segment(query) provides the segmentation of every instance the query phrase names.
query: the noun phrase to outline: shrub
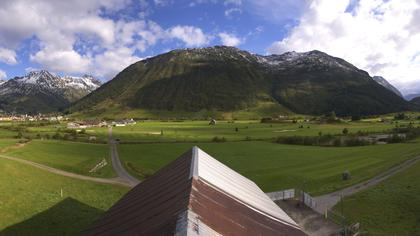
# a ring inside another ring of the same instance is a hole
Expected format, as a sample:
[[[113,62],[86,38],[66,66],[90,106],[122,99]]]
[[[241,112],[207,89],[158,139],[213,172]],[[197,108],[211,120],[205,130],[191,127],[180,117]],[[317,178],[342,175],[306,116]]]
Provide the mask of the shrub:
[[[218,136],[214,136],[216,137],[213,137],[211,141],[214,142],[226,142],[226,139],[224,137],[220,137],[220,139]]]
[[[394,118],[394,119],[399,120],[403,120],[407,118],[406,114],[404,113],[399,113],[395,115]]]

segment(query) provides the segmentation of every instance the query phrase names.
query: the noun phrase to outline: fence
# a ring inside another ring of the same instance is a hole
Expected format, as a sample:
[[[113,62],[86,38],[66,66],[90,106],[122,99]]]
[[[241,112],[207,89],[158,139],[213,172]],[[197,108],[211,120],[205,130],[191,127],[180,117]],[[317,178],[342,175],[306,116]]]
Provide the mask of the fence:
[[[302,191],[301,190],[302,201],[305,205],[313,209],[315,209],[317,204],[316,203],[315,199],[307,193]]]
[[[89,172],[91,173],[95,172],[100,169],[107,165],[107,162],[105,158],[104,159],[92,168]]]
[[[343,230],[343,235],[348,236],[356,236],[361,234],[362,233],[360,223],[353,223],[350,221],[344,216],[332,210],[327,210],[325,213],[325,218],[341,226]]]
[[[281,200],[290,199],[295,197],[295,189],[288,189],[286,190],[274,192],[266,193],[269,198],[274,201]]]
[[[315,210],[317,203],[313,197],[309,194],[301,190],[289,189],[275,192],[266,193],[269,198],[274,201],[280,200],[284,200],[293,198],[298,199],[310,208]],[[356,236],[361,234],[360,223],[354,223],[350,222],[347,218],[337,212],[330,209],[325,212],[325,218],[329,220],[342,227],[343,231],[342,230],[343,235],[348,236]]]

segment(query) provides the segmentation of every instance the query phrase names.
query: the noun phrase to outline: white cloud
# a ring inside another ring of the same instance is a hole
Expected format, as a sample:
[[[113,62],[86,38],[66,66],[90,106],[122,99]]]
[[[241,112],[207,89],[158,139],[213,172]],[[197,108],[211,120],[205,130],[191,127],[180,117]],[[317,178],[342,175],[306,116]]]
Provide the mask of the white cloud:
[[[187,47],[195,47],[202,46],[208,44],[209,40],[209,37],[203,33],[203,31],[199,28],[191,26],[178,26],[180,25],[173,27],[168,31],[169,35],[169,37],[178,39],[182,41],[186,44]]]
[[[226,17],[232,17],[233,14],[238,13],[236,14],[241,14],[242,12],[242,10],[238,8],[232,8],[225,10],[225,12],[224,13]]]
[[[238,5],[238,6],[242,5],[242,0],[225,0],[224,3],[224,5]]]
[[[94,73],[99,76],[107,78],[111,78],[121,71],[126,67],[131,64],[142,59],[133,55],[133,50],[129,48],[125,47],[120,47],[113,50],[110,50],[102,54],[95,57],[94,62]]]
[[[242,43],[242,39],[239,38],[232,34],[227,33],[225,32],[221,32],[223,33],[219,33],[218,35],[223,45],[230,46],[237,46],[241,44]]]
[[[40,0],[36,1],[28,0],[1,0],[0,5],[0,61],[10,64],[17,64],[15,51],[21,47],[24,40],[31,39],[32,44],[29,58],[31,62],[37,63],[36,67],[50,70],[54,72],[63,72],[71,74],[77,74],[88,73],[108,79],[112,78],[115,74],[130,64],[141,59],[134,54],[138,51],[143,52],[160,41],[165,42],[175,40],[179,40],[189,47],[206,45],[211,38],[198,27],[181,25],[164,29],[155,22],[142,19],[136,20],[113,20],[106,17],[107,13],[112,13],[127,7],[132,0],[74,0],[70,1]],[[138,0],[144,17],[151,11],[150,5],[166,6],[175,2],[171,0],[156,0],[152,1]]]
[[[0,80],[6,79],[7,77],[7,76],[6,72],[0,69]]]
[[[17,63],[16,56],[16,55],[15,51],[0,47],[0,62],[3,62],[7,64],[13,65]]]
[[[420,18],[420,1],[410,0],[404,1],[404,5],[399,0],[360,0],[350,12],[348,8],[351,0],[337,0],[333,1],[323,0],[314,0],[301,18],[298,25],[292,29],[289,35],[283,39],[272,44],[268,50],[271,53],[282,53],[286,51],[306,51],[317,49],[342,58],[367,71],[372,75],[381,75],[401,89],[406,94],[420,89],[420,32],[419,22]]]
[[[90,66],[91,64],[90,59],[86,56],[82,56],[78,53],[73,50],[59,50],[51,49],[47,47],[46,49],[39,51],[35,54],[30,56],[31,60],[40,64],[44,67],[48,69],[53,71],[57,71],[69,73],[80,72],[89,72]]]

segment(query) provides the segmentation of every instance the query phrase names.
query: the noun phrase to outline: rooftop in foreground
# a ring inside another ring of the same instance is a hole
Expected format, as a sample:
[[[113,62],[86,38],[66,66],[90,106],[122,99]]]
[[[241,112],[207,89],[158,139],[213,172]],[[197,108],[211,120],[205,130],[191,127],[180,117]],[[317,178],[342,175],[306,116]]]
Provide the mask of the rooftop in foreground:
[[[297,224],[280,208],[253,182],[229,168],[195,146],[190,150],[146,180],[135,187],[105,213],[103,217],[98,220],[89,228],[81,233],[85,235],[293,235],[305,235]]]

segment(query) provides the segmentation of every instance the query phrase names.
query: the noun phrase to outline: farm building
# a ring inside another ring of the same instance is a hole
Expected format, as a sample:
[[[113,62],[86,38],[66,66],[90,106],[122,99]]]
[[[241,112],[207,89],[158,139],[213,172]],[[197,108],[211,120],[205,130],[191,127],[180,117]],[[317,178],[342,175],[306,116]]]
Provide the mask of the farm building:
[[[87,121],[83,121],[71,122],[67,123],[67,128],[70,129],[81,129],[95,127],[103,127],[107,126],[107,123],[104,121],[93,121],[89,120]]]
[[[280,208],[254,183],[216,160],[195,146],[190,150],[146,180],[135,187],[106,212],[102,217],[81,234],[84,235],[275,235],[279,236],[284,235],[306,235],[296,223]]]

